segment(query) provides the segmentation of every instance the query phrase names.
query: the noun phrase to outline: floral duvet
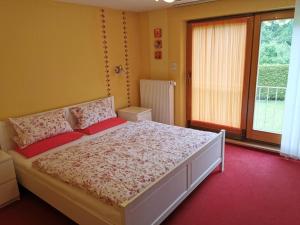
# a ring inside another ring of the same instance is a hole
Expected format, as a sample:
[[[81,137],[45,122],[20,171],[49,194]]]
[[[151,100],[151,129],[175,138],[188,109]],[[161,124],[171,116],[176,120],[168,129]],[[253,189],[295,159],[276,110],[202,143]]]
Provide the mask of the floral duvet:
[[[187,158],[197,151],[205,144],[215,137],[215,133],[206,132],[166,125],[150,121],[141,121],[134,123],[128,123],[118,129],[105,134],[80,143],[59,151],[47,153],[36,160],[32,162],[33,167],[66,183],[84,190],[85,191],[108,204],[117,206],[129,200],[148,187]]]

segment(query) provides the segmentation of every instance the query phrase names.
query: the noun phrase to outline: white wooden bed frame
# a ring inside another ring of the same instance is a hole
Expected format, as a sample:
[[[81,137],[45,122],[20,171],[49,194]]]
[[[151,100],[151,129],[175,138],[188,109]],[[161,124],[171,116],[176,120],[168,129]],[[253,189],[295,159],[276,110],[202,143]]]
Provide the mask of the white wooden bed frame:
[[[120,221],[120,225],[141,225],[160,224],[187,196],[214,170],[219,166],[222,172],[224,169],[224,154],[225,132],[223,129],[216,137],[204,146],[197,152],[192,155],[173,170],[166,174],[153,185],[130,201],[121,205],[119,212],[121,216]],[[105,218],[89,208],[74,199],[70,198],[69,194],[55,189],[55,188],[23,170],[16,169],[16,171],[19,183],[29,190],[76,222],[83,225],[111,225],[109,218]],[[4,122],[0,122],[0,144],[4,138]]]

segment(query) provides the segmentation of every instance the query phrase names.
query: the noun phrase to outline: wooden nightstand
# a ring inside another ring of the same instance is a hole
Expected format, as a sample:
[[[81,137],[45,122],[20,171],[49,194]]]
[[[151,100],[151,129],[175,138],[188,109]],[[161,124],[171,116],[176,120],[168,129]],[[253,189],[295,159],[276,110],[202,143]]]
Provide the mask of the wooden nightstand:
[[[148,108],[136,107],[129,107],[127,108],[126,108],[118,110],[118,115],[119,117],[129,121],[149,120],[152,120],[152,110]]]
[[[8,154],[1,150],[0,151],[0,208],[5,207],[3,206],[7,205],[12,202],[19,199],[19,193],[15,172],[12,158]]]

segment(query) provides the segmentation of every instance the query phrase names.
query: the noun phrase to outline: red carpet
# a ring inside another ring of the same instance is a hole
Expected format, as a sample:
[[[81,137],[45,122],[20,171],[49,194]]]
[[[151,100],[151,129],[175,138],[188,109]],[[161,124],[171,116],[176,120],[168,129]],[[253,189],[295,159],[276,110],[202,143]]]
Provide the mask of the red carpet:
[[[226,145],[226,161],[224,173],[215,172],[200,185],[187,200],[183,202],[163,224],[166,225],[296,225],[300,225],[300,162],[285,159],[278,156],[266,153],[249,150],[231,145]],[[0,210],[0,225],[10,224],[14,225],[23,224],[37,225],[41,224],[46,225],[59,225],[74,224],[73,222],[26,190],[22,190],[22,200]]]

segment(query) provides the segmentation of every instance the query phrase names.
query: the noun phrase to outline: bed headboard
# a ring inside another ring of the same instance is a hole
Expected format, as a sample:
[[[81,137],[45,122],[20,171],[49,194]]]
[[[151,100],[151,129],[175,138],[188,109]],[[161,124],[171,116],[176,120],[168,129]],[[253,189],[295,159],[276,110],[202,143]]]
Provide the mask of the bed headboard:
[[[15,144],[12,139],[12,138],[15,134],[15,132],[12,127],[8,121],[9,120],[3,120],[5,121],[0,121],[0,150],[4,150],[5,151],[15,149]],[[96,100],[85,102],[79,104],[67,106],[62,108],[60,108],[33,114],[36,115],[37,115],[49,112],[54,111],[58,109],[65,109],[66,111],[67,119],[72,127],[74,128],[75,126],[75,122],[76,122],[74,118],[70,112],[69,109],[70,108],[84,104],[92,102],[99,100],[100,99],[96,99]],[[112,107],[115,112],[114,97],[112,96],[106,98],[111,98],[112,106]]]

